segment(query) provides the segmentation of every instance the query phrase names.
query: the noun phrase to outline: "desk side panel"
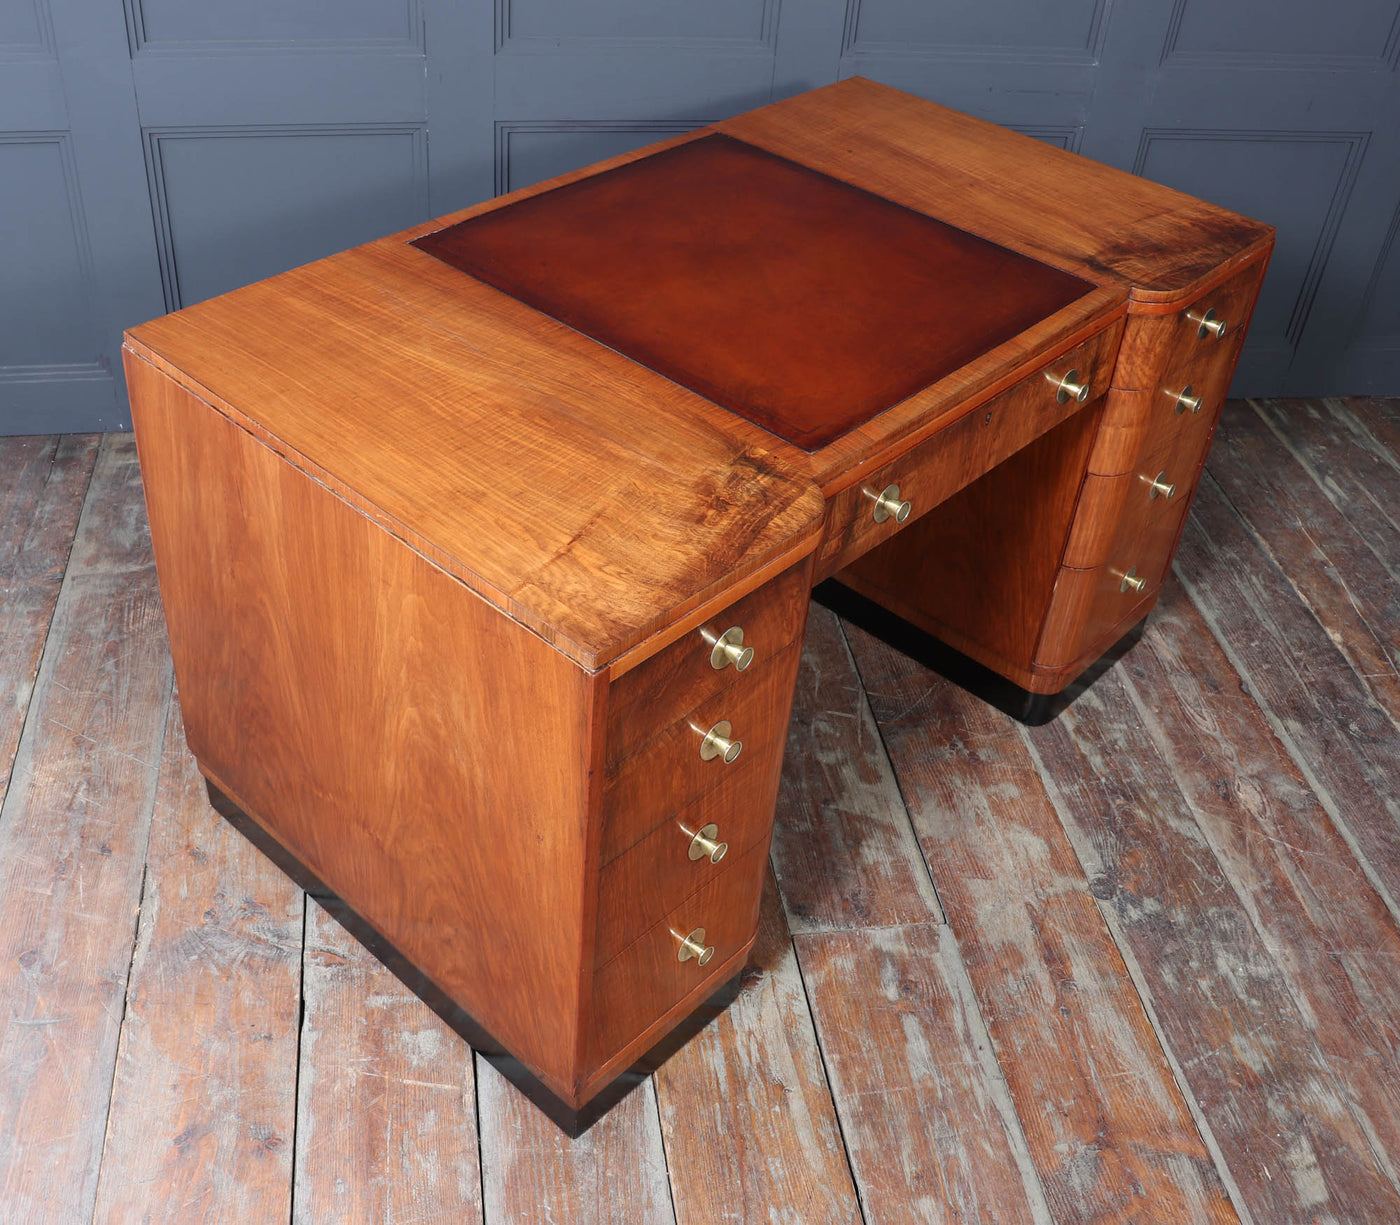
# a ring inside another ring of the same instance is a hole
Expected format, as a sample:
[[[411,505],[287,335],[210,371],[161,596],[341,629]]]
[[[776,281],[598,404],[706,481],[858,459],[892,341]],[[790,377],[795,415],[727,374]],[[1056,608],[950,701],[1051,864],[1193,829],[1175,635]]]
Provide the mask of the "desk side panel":
[[[273,836],[555,1091],[568,1096],[574,1084],[585,945],[589,768],[594,751],[592,723],[600,682],[147,363],[128,352],[127,369],[155,552],[189,744],[204,769],[227,784]]]

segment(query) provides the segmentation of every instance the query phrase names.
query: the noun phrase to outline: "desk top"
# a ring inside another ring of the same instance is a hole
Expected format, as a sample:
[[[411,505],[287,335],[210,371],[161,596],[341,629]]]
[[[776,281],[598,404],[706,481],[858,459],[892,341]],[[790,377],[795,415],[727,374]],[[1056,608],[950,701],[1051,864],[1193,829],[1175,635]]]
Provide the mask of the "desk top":
[[[713,134],[484,213],[415,240],[413,245],[554,317],[810,453],[1018,334],[1093,289],[1091,283],[866,191],[724,135]]]
[[[132,329],[127,345],[135,357],[152,362],[585,668],[602,667],[677,619],[817,546],[826,497],[917,438],[935,432],[1126,310],[1171,310],[1224,268],[1242,264],[1269,244],[1270,228],[1202,202],[868,81],[845,81],[310,264]],[[1088,282],[1092,287],[884,410],[807,452],[676,382],[409,244],[429,233],[717,131],[780,155]]]

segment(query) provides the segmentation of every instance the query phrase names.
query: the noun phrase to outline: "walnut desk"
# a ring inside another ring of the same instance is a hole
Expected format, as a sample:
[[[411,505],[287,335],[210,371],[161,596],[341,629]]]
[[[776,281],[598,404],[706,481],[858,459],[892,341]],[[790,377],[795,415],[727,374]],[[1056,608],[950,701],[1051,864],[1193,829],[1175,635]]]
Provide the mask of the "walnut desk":
[[[573,1128],[615,1094],[623,1076],[739,972],[753,939],[810,586],[831,575],[1033,694],[1057,694],[1148,613],[1174,550],[1274,239],[1268,226],[859,78],[803,95],[312,264],[132,329],[125,355],[156,556],[189,743],[208,781],[306,872],[326,883],[417,984]]]

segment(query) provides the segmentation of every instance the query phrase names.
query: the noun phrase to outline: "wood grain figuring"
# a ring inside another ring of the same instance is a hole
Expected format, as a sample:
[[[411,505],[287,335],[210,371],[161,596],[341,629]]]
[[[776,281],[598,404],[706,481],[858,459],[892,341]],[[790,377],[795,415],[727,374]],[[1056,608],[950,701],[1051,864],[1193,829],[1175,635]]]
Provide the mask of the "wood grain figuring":
[[[659,728],[697,706],[703,699],[719,690],[753,683],[757,675],[756,666],[775,657],[800,636],[806,613],[811,580],[806,564],[796,565],[750,594],[718,612],[701,625],[613,682],[608,693],[607,730],[608,760],[618,761]],[[717,670],[710,665],[712,642],[732,627],[743,629],[745,646],[753,649],[753,662],[741,673],[731,664]]]
[[[726,862],[713,878],[597,971],[594,980],[594,1020],[588,1064],[591,1069],[607,1064],[680,1000],[703,986],[711,993],[723,983],[731,960],[751,943],[755,933],[767,847],[766,840],[731,862]],[[682,963],[677,957],[685,935],[702,926],[706,930],[705,945],[715,949],[710,962],[702,968],[694,958]]]
[[[719,774],[717,784],[679,807],[660,789],[649,802],[605,810],[599,862],[606,867],[620,855],[630,851],[645,837],[662,837],[661,831],[678,823],[695,828],[718,822],[737,819],[746,827],[754,821],[767,825],[772,812],[758,816],[765,799],[771,803],[776,794],[778,775],[771,760],[773,749],[766,754],[761,753],[741,758]],[[744,754],[749,754],[751,745],[745,741]]]
[[[707,699],[693,710],[660,729],[630,755],[608,768],[604,798],[604,821],[609,827],[620,821],[637,830],[648,830],[692,799],[725,783],[731,773],[752,765],[758,781],[777,776],[791,706],[793,679],[800,657],[801,643],[795,642],[774,659],[754,664],[738,683]],[[727,764],[720,756],[705,760],[699,754],[706,733],[721,721],[731,722],[731,737],[742,745],[738,758]],[[636,709],[637,716],[650,724],[649,711]]]
[[[288,1220],[292,1206],[293,1141],[295,1137],[303,901],[300,890],[211,810],[202,778],[186,746],[177,704],[172,702],[165,733],[135,949],[131,967],[94,1219],[106,1222],[186,1222],[193,1217],[236,1216],[245,1220]]]
[[[798,678],[774,826],[772,858],[790,927],[798,933],[942,920],[941,912],[894,777],[837,617],[825,608],[814,606],[809,617],[805,648]]]
[[[589,854],[587,777],[594,763],[589,710],[602,680],[592,678],[239,429],[141,361],[129,370],[156,548],[191,749],[216,782],[293,854],[557,1092],[572,1088],[586,919],[580,866]],[[540,760],[458,750],[472,743],[541,746]],[[519,684],[479,685],[482,675],[519,678]]]
[[[847,565],[879,543],[908,528],[890,519],[878,524],[873,517],[873,496],[892,483],[899,486],[901,499],[911,502],[911,518],[918,518],[1071,417],[1082,418],[1082,428],[1097,417],[1097,405],[1081,406],[1073,397],[1060,404],[1053,381],[1076,369],[1089,387],[1103,389],[1108,379],[1120,329],[1113,325],[1007,391],[971,411],[923,443],[833,495],[830,490],[826,534],[818,552],[817,578],[824,577]]]
[[[1269,259],[1271,247],[1262,256],[1173,315],[1131,317],[1126,325],[1101,430],[1088,464],[1090,472],[1115,476],[1129,469],[1139,454],[1158,450],[1170,440],[1195,431],[1205,442],[1235,369]],[[1189,316],[1203,316],[1212,309],[1228,323],[1224,337],[1199,336],[1199,324]],[[1199,414],[1177,414],[1174,395],[1189,386],[1204,402]]]
[[[623,772],[625,760],[634,755],[653,755],[659,751],[653,742],[667,735],[671,728],[692,716],[695,722],[716,709],[735,711],[759,704],[752,718],[767,718],[768,691],[783,688],[791,656],[801,635],[809,592],[807,568],[803,565],[793,570],[776,616],[759,616],[755,643],[745,634],[745,645],[754,647],[753,661],[741,672],[730,666],[716,670],[710,664],[711,648],[697,630],[609,687],[606,732],[606,761],[611,773]],[[721,634],[731,624],[754,619],[737,610],[718,619]]]
[[[697,397],[440,264],[447,286],[416,274],[428,258],[405,247],[418,265],[396,272],[396,254],[362,247],[133,330],[129,344],[265,439],[278,451],[589,670],[605,664],[763,563],[817,538],[822,508],[820,494],[760,442],[744,440],[694,409]],[[361,406],[386,404],[397,409],[366,417]],[[288,366],[307,372],[288,380]]]
[[[125,354],[189,742],[203,774],[402,956],[401,972],[465,1032],[504,1046],[568,1116],[740,971],[755,929],[759,878],[787,732],[810,579],[843,567],[891,608],[1041,693],[1064,685],[1151,603],[1187,504],[1147,508],[1102,491],[1080,497],[1106,410],[1120,450],[1148,430],[1149,401],[1109,390],[1199,367],[1211,411],[1140,453],[1197,472],[1242,326],[1209,353],[1183,338],[1185,306],[1247,307],[1273,240],[1271,228],[857,80],[779,104],[653,151],[395,234],[133,329]],[[828,841],[859,848],[858,871],[812,888],[812,859],[783,852],[784,882],[809,931],[937,920],[938,909],[856,690],[845,686],[864,763],[838,787],[874,816],[811,811],[812,853]],[[749,619],[760,658],[745,674],[707,669],[700,631],[731,616]],[[696,817],[722,826],[730,858],[698,869],[675,852]],[[814,796],[840,735],[818,727],[793,770]],[[916,522],[872,527],[870,484],[898,483]],[[734,766],[699,758],[705,732],[726,719],[745,750]],[[719,952],[702,975],[673,956],[691,926],[705,926]],[[1109,601],[1121,550],[1138,559],[1149,588],[1138,600]],[[1073,368],[1093,394],[1057,401],[1053,381]],[[1119,378],[1120,339],[1131,316],[1136,349]],[[829,642],[832,678],[850,677],[849,660]]]
[[[1048,1203],[1057,1221],[1126,1221],[1140,1219],[1225,1222],[1237,1220],[1144,1008],[1014,722],[860,630],[849,628],[853,651],[947,914]]]
[[[1400,1155],[1400,1077],[1396,1076],[1393,1018],[1400,1016],[1400,932],[1363,871],[1252,699],[1240,689],[1233,669],[1198,614],[1174,585],[1164,598],[1140,647],[1124,660],[1122,674],[1129,696],[1167,761],[1215,857],[1263,937],[1317,1043],[1344,1089],[1373,1153],[1394,1188],[1399,1186],[1395,1153]]]
[[[1147,615],[1156,599],[1157,586],[1150,582],[1141,594],[1123,588],[1123,580],[1131,563],[1123,564],[1112,553],[1109,562],[1101,567],[1085,570],[1062,567],[1057,577],[1036,660],[1029,671],[1033,691],[1057,692],[1133,625]]]
[[[1297,761],[1345,839],[1363,856],[1392,913],[1400,918],[1400,797],[1394,785],[1395,762],[1400,760],[1400,730],[1374,702],[1361,680],[1346,668],[1343,655],[1282,574],[1271,565],[1210,477],[1202,481],[1194,511],[1183,534],[1175,571],[1212,630],[1227,643],[1231,662],[1269,715],[1271,726]]]
[[[652,1225],[670,1225],[674,1222],[667,1168],[653,1090],[648,1083],[633,1091],[583,1135],[571,1140],[521,1095],[485,1059],[477,1059],[482,1176],[486,1219],[495,1222],[530,1222],[613,1221]]]
[[[0,1202],[17,1221],[58,1225],[92,1218],[107,1112],[171,683],[169,658],[140,497],[139,470],[129,437],[110,437],[99,452],[0,817],[0,996],[6,1003],[0,1022]]]
[[[715,129],[867,189],[1097,283],[1110,279],[1132,286],[1132,300],[1139,309],[1172,309],[1217,278],[1223,266],[1243,263],[1270,244],[1273,231],[1266,225],[1049,145],[862,78],[851,78],[721,122]]]
[[[1354,652],[1358,623],[1320,589],[1329,567],[1383,636],[1394,517],[1384,494],[1400,463],[1400,413],[1393,404],[1317,400],[1230,407],[1224,429],[1245,418],[1216,472],[1235,488],[1257,459],[1278,465],[1257,495],[1232,507],[1208,477],[1180,566],[1197,599],[1167,583],[1159,612],[1136,647],[1071,711],[1074,753],[1099,764],[1073,825],[1092,872],[1085,874],[1044,791],[1060,777],[1011,724],[897,652],[848,629],[871,705],[948,911],[937,963],[914,978],[970,983],[985,1053],[960,1039],[932,1052],[935,1072],[1001,1077],[1052,1220],[1227,1220],[1226,1187],[1248,1220],[1395,1220],[1397,920],[1380,879],[1397,857],[1363,846],[1349,822],[1387,820],[1396,745]],[[0,1096],[9,1111],[0,1142],[0,1217],[26,1222],[104,1220],[96,1194],[152,1199],[170,1183],[141,1183],[162,1160],[160,1104],[208,1064],[206,1015],[237,1015],[251,986],[244,970],[189,962],[201,993],[166,990],[199,1023],[162,1025],[163,1058],[107,1108],[118,1052],[137,1052],[153,982],[149,962],[122,994],[138,931],[171,935],[181,913],[191,947],[220,923],[170,881],[222,873],[220,853],[200,865],[169,830],[168,784],[193,774],[158,770],[170,669],[160,638],[129,438],[105,441],[0,817]],[[737,1002],[660,1070],[576,1143],[485,1066],[480,1077],[485,1220],[853,1220],[854,1192],[808,1004],[816,979],[802,980],[770,886],[762,937]],[[400,1051],[423,1017],[362,955],[342,965],[320,940],[301,942],[309,985],[305,1067],[281,1091],[298,1091],[304,1141],[297,1172],[342,1180],[333,1203],[374,1204],[387,1182],[418,1198],[443,1182],[402,1176],[424,1149],[374,1145],[376,1100],[341,1096],[367,1055]],[[848,1080],[875,1086],[841,1117],[878,1115],[894,1159],[938,1099],[883,1093],[886,1068],[910,1050],[903,1028]],[[1374,1163],[1374,1204],[1337,1170],[1336,1150],[1313,1170],[1306,1155],[1325,1124]],[[250,1218],[234,1162],[179,1219]],[[437,1167],[449,1181],[478,1148],[469,1128],[438,1116]],[[926,1179],[870,1205],[869,1220],[929,1218]],[[1269,1001],[1262,1029],[1168,1028],[1202,1004],[1210,1026],[1238,1017],[1239,997]],[[1148,978],[1141,947],[1201,949],[1201,972]],[[295,1012],[269,1010],[260,1047],[292,1050],[301,1032]],[[398,1081],[384,1104],[415,1100],[414,1128],[450,1090]],[[896,936],[923,954],[931,924],[837,932],[854,943]],[[211,1084],[267,1083],[253,1057],[210,1068]],[[291,1179],[286,1153],[247,1143],[257,1174]],[[1008,1163],[1003,1154],[969,1168],[980,1186],[1005,1187]],[[945,1169],[970,1151],[956,1129],[934,1133]],[[436,1074],[447,1048],[407,1079],[464,1084]],[[1174,944],[1168,916],[1205,914]],[[1224,1095],[1274,1104],[1221,1113]],[[256,1095],[233,1095],[226,1114],[253,1113]],[[854,1047],[879,1027],[850,1027],[836,1041]],[[788,864],[792,877],[821,874],[817,858]],[[1287,1184],[1262,1208],[1254,1183]],[[1277,1048],[1281,1016],[1302,1041]],[[820,882],[799,879],[792,896],[819,896]],[[0,586],[0,617],[24,592]],[[862,988],[839,973],[828,979],[848,995]],[[935,1025],[914,1008],[909,1034]],[[1215,1097],[1179,1089],[1208,1080]],[[155,794],[160,826],[146,839]],[[456,1218],[480,1219],[465,1199]]]
[[[759,932],[738,998],[717,1018],[657,1071],[654,1082],[679,1225],[707,1225],[712,1221],[777,1219],[854,1224],[862,1220],[800,973],[772,874],[767,877],[760,913]]]
[[[64,437],[46,436],[0,438],[0,590],[7,594],[0,606],[0,793],[7,785],[40,662],[41,652],[53,615],[74,534],[98,450],[97,435]]]
[[[853,1170],[867,1214],[877,1220],[1009,1220],[1047,1222],[1051,1220],[1009,1099],[991,1057],[973,993],[957,960],[955,944],[946,926],[927,924],[897,928],[804,935],[795,940]]]
[[[1116,677],[1106,676],[1053,723],[1028,732],[1060,815],[1096,896],[1106,904],[1151,998],[1155,1015],[1253,1217],[1265,1220],[1307,1219],[1327,1213],[1340,1220],[1385,1220],[1400,1212],[1400,1200],[1377,1164],[1366,1134],[1349,1112],[1349,1102],[1312,1035],[1270,951],[1191,816],[1172,772],[1130,706]],[[1287,1146],[1259,1146],[1252,1120],[1267,1116],[1288,1140]]]
[[[603,964],[694,892],[712,882],[733,855],[735,861],[760,842],[767,843],[772,827],[777,779],[771,770],[746,774],[736,800],[711,808],[701,801],[682,810],[600,870],[594,965]],[[705,856],[691,860],[689,850],[693,837],[712,823],[718,828],[713,838],[729,847],[717,864]]]
[[[1207,370],[1234,366],[1252,315],[1253,306],[1267,263],[1267,252],[1221,283],[1169,314],[1130,319],[1121,360],[1114,373],[1114,386],[1124,390],[1145,390],[1157,384],[1164,373],[1192,363],[1205,362]],[[1200,322],[1210,311],[1227,325],[1224,335],[1199,335]]]
[[[918,521],[905,527],[882,550],[868,555],[841,574],[856,590],[976,658],[1024,685],[1042,637],[1042,629],[1098,420],[1092,410],[1074,416]]]
[[[586,179],[509,204],[413,240],[413,246],[502,290],[802,448],[815,450],[1087,294],[1094,285],[852,186],[723,135],[709,135]]]
[[[304,954],[304,1018],[301,1025],[296,1136],[295,1225],[326,1221],[482,1221],[473,1051],[319,905],[308,900]]]

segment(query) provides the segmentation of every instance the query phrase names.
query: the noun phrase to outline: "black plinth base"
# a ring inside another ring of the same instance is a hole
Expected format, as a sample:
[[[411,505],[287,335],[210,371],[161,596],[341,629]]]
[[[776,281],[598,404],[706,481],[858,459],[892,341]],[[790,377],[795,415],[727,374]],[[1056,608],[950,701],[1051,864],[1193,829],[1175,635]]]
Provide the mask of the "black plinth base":
[[[206,778],[206,786],[211,804],[231,825],[319,904],[470,1046],[480,1054],[571,1138],[577,1138],[730,1004],[738,994],[743,974],[737,974],[635,1063],[579,1109],[572,1108],[549,1089],[468,1014],[268,832]]]
[[[1138,642],[1145,625],[1145,618],[1137,623],[1102,656],[1065,689],[1053,694],[1032,693],[831,578],[815,587],[812,597],[825,607],[1026,726],[1041,726],[1058,715]]]

